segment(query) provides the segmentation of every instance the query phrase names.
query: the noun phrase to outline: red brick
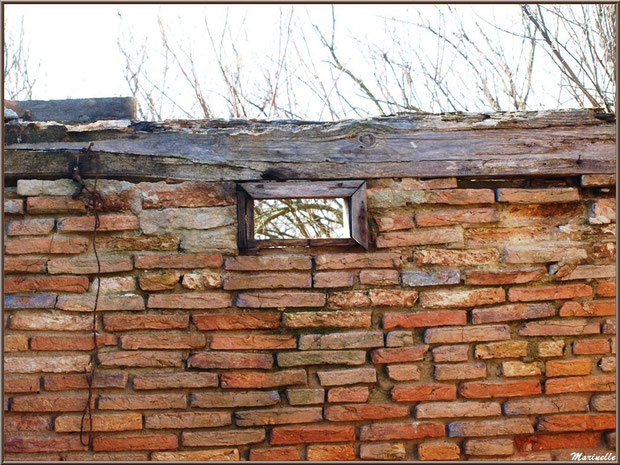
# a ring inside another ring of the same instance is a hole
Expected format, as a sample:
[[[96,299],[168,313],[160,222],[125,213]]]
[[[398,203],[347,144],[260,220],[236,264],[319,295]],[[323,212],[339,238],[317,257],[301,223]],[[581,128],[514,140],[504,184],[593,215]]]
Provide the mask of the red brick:
[[[392,252],[381,252],[379,253],[345,253],[318,255],[315,259],[317,270],[363,269],[368,268],[399,268],[405,259],[398,253]]]
[[[114,314],[107,314],[103,316],[104,326],[107,331],[151,330],[178,329],[184,329],[188,327],[189,323],[189,315],[183,314],[151,314],[132,315]]]
[[[265,433],[264,429],[247,429],[243,430],[222,430],[214,431],[182,432],[182,441],[184,446],[228,446],[232,445],[236,446],[255,443],[262,443],[265,439]]]
[[[434,378],[439,381],[444,380],[458,380],[482,378],[487,376],[486,364],[478,362],[474,362],[472,363],[467,363],[447,364],[435,365],[434,370]]]
[[[207,352],[192,354],[187,360],[187,366],[190,367],[207,369],[214,368],[226,368],[271,369],[273,366],[273,356],[270,354],[226,352],[217,352],[215,353]]]
[[[267,406],[278,404],[280,401],[280,397],[277,391],[245,391],[213,392],[203,391],[191,395],[191,406],[201,408],[221,408],[244,407]]]
[[[227,258],[224,266],[226,270],[241,271],[259,271],[272,270],[276,271],[295,270],[310,270],[312,266],[310,257],[289,255],[279,256],[240,256]]]
[[[389,231],[395,231],[399,230],[410,229],[414,227],[413,216],[409,215],[396,215],[388,217],[374,217],[378,227],[378,230],[382,232]]]
[[[142,415],[138,413],[127,413],[125,414],[96,414],[92,416],[93,432],[106,432],[121,431],[142,430]],[[90,431],[90,418],[82,419],[82,415],[61,415],[55,418],[55,432],[80,432],[82,423],[85,431]]]
[[[577,341],[573,342],[573,353],[577,355],[582,355],[603,354],[608,353],[612,350],[608,339],[584,339]]]
[[[329,389],[328,394],[328,402],[332,403],[341,402],[367,402],[369,395],[369,388],[365,386],[356,386],[354,387],[341,387]]]
[[[65,238],[46,237],[44,238],[10,239],[5,241],[5,253],[10,255],[29,254],[77,254],[85,252],[88,248],[90,243],[88,239],[79,237]],[[31,260],[35,261],[41,258],[32,258]],[[62,260],[70,260],[68,259],[59,259]]]
[[[290,446],[288,447],[279,447],[257,448],[251,448],[250,453],[249,460],[254,461],[301,461],[302,457],[300,451],[296,447]]]
[[[283,317],[283,326],[288,328],[366,328],[371,326],[372,311],[329,311],[327,312],[305,312],[285,313]]]
[[[351,461],[355,460],[355,449],[352,444],[336,445],[319,445],[313,444],[308,446],[307,451],[307,460],[312,461]]]
[[[8,436],[4,438],[4,453],[36,453],[51,452],[78,451],[87,450],[88,446],[82,445],[78,436],[72,435],[35,436],[23,436],[25,437],[15,436]]]
[[[576,202],[580,200],[579,191],[577,188],[556,188],[534,189],[523,189],[501,188],[497,190],[497,196],[498,202],[503,202],[527,204],[559,203]]]
[[[418,298],[418,292],[412,290],[390,289],[372,289],[367,291],[348,291],[336,292],[329,294],[328,303],[331,308],[378,306],[405,307],[412,307]]]
[[[505,291],[501,288],[479,288],[481,289],[460,290],[424,291],[420,293],[420,304],[422,307],[435,308],[472,307],[480,305],[486,305],[496,303],[500,303],[505,301]]]
[[[397,402],[416,402],[428,400],[456,400],[456,386],[448,384],[413,384],[411,385],[397,385],[391,390],[392,399]]]
[[[106,436],[96,435],[93,439],[93,451],[113,451],[136,450],[145,450],[149,451],[156,450],[166,450],[177,449],[178,445],[178,438],[176,434],[140,434],[117,436]]]
[[[11,407],[11,411],[18,412],[69,412],[73,411],[77,412],[81,412],[87,404],[87,394],[71,395],[41,394],[31,395],[17,396],[12,398]],[[92,403],[94,407],[94,398]]]
[[[219,412],[172,412],[145,415],[145,429],[181,429],[213,427],[228,425],[232,423],[230,412]]]
[[[229,372],[221,374],[221,386],[224,388],[267,388],[291,385],[302,385],[307,384],[307,375],[305,370],[301,369],[293,369],[291,370],[283,370],[271,373],[251,372]]]
[[[123,351],[99,353],[98,358],[101,366],[106,367],[177,367],[182,365],[183,353],[179,351],[156,351]]]
[[[437,249],[423,250],[415,251],[413,255],[415,265],[432,265],[455,266],[467,266],[484,265],[498,263],[500,258],[499,252],[495,249],[473,250],[459,250]]]
[[[349,421],[372,420],[376,420],[392,418],[408,417],[410,414],[409,407],[399,405],[387,404],[346,404],[348,405],[330,406],[325,408],[325,418],[330,421]]]
[[[577,297],[588,297],[592,295],[592,288],[584,284],[573,284],[569,285],[550,286],[527,288],[509,288],[508,297],[510,301],[535,301],[544,300],[571,299]]]
[[[433,311],[414,313],[386,313],[383,317],[383,327],[387,330],[395,328],[404,328],[409,329],[421,327],[429,327],[455,325],[465,325],[467,322],[467,311],[447,310],[445,311]]]
[[[28,393],[39,392],[40,388],[40,382],[38,377],[30,377],[21,375],[17,375],[13,376],[9,375],[3,377],[4,385],[4,393]]]
[[[27,197],[27,210],[29,214],[40,214],[63,213],[84,213],[86,210],[83,201],[67,196],[40,196],[36,197]]]
[[[429,437],[440,437],[445,436],[445,427],[442,423],[428,422],[410,422],[403,423],[376,423],[360,427],[360,441],[381,441],[404,440],[414,440]]]
[[[132,215],[99,215],[99,222],[98,231],[115,231],[134,230],[138,229],[138,218]],[[57,229],[61,232],[92,232],[95,225],[95,218],[92,216],[82,216],[80,217],[68,217],[58,219]]]
[[[296,339],[292,336],[280,335],[224,335],[220,336],[216,335],[212,336],[210,346],[210,350],[267,350],[293,348],[297,347]]]
[[[516,446],[519,451],[536,451],[547,450],[566,449],[573,450],[577,444],[580,450],[584,449],[600,447],[602,434],[600,433],[566,433],[564,434],[538,434],[530,436],[515,436],[515,442]]]
[[[143,410],[166,409],[182,409],[186,408],[186,398],[185,394],[101,394],[99,397],[98,408],[102,410]]]
[[[65,350],[69,351],[76,350],[92,350],[94,346],[92,335],[82,336],[74,336],[65,335],[61,336],[32,336],[30,344],[31,350],[38,351],[56,351]],[[109,334],[97,334],[97,345],[100,347],[105,346],[116,345],[117,339],[115,335]]]
[[[148,255],[137,255],[134,257],[136,269],[186,269],[209,268],[220,268],[223,262],[223,258],[221,254],[169,254],[163,255],[152,254]]]
[[[457,343],[481,341],[505,340],[510,339],[510,331],[508,325],[481,325],[479,326],[471,326],[447,328],[433,328],[425,330],[424,335],[424,340],[427,344],[436,343]]]
[[[590,334],[597,334],[601,331],[598,323],[591,323],[584,319],[575,319],[573,320],[549,320],[533,322],[529,322],[522,325],[518,332],[519,336],[569,336],[574,335],[576,336]]]
[[[290,408],[280,408],[269,410],[258,410],[236,411],[234,414],[236,425],[244,427],[251,426],[261,426],[283,424],[312,423],[321,421],[323,418],[323,411],[321,407],[313,407],[297,408],[294,407]]]
[[[203,334],[195,333],[176,333],[168,332],[154,337],[150,334],[128,335],[121,336],[121,347],[128,350],[143,349],[196,349],[205,347],[206,343],[206,338]]]
[[[4,256],[4,273],[7,274],[36,273],[45,273],[46,267],[47,259],[43,257],[20,257]]]
[[[4,285],[4,290],[6,294],[15,293],[28,293],[52,291],[55,292],[67,292],[82,293],[88,291],[89,279],[85,277],[63,276],[58,276],[54,277],[43,276],[34,278],[17,277],[13,278],[5,278]]]
[[[371,359],[374,364],[399,363],[409,362],[422,360],[425,354],[428,350],[429,346],[424,344],[414,345],[414,346],[399,348],[388,348],[376,349],[371,352]]]
[[[376,239],[376,248],[404,247],[435,244],[440,244],[463,243],[463,235],[462,230],[455,228],[425,228],[416,230],[408,231],[389,232],[379,235]]]
[[[589,375],[591,371],[591,360],[586,358],[581,359],[547,361],[545,367],[545,372],[547,377],[570,376]]]
[[[133,386],[134,390],[169,389],[184,389],[195,388],[218,387],[218,375],[214,373],[200,373],[193,372],[189,373],[172,373],[133,375]]]
[[[72,274],[97,274],[98,270],[97,262],[94,256],[81,256],[83,257],[61,258],[56,258],[48,261],[47,268],[49,274],[61,274],[65,273]],[[134,268],[130,257],[103,257],[99,256],[100,262],[101,273],[112,273],[130,271]]]
[[[309,443],[355,441],[355,428],[352,426],[328,425],[317,425],[313,426],[285,426],[272,428],[270,442],[273,445]]]
[[[492,285],[513,284],[526,283],[537,280],[546,274],[546,267],[527,267],[529,268],[500,270],[490,271],[468,271],[465,275],[465,284],[470,285]]]
[[[204,293],[167,294],[160,294],[150,295],[147,302],[147,308],[153,308],[176,309],[205,309],[226,308],[231,305],[231,298],[230,294],[218,292],[208,292]]]
[[[538,380],[521,380],[517,381],[511,381],[489,382],[482,381],[478,382],[470,382],[462,383],[459,388],[459,394],[465,398],[492,398],[515,397],[535,395],[542,393],[542,388]]]
[[[462,401],[464,402],[442,402],[424,403],[416,405],[416,418],[431,418],[450,417],[448,418],[463,417],[494,416],[501,415],[501,408],[499,403],[491,402]]]
[[[275,308],[298,307],[321,307],[325,305],[325,294],[316,292],[311,292],[289,291],[287,292],[265,291],[263,292],[241,292],[237,294],[236,304],[238,307],[249,308]]]
[[[353,286],[353,273],[346,271],[334,271],[330,272],[318,272],[313,274],[313,288],[328,288],[349,287]]]
[[[280,312],[262,312],[260,313],[246,313],[196,314],[192,315],[192,319],[197,328],[202,331],[225,330],[262,329],[269,329],[278,328],[280,323]]]
[[[139,279],[139,285],[142,290],[151,291],[170,290],[175,288],[179,281],[180,277],[180,273],[166,273],[162,274],[156,274],[140,276]]]
[[[54,229],[55,223],[55,219],[30,219],[26,220],[12,221],[8,223],[7,230],[7,236],[33,235],[48,235]]]
[[[425,442],[418,445],[418,459],[428,461],[443,460],[458,460],[460,457],[460,449],[457,444],[443,441],[428,441],[430,442]]]
[[[234,204],[234,191],[229,183],[216,183],[197,181],[191,181],[178,184],[166,184],[162,186],[159,183],[147,188],[143,192],[143,199],[142,204],[145,209],[154,209],[185,207],[199,207],[222,206],[230,205]]]
[[[586,431],[609,430],[615,430],[616,424],[614,413],[604,414],[563,414],[539,417],[537,427],[537,431],[559,432],[570,431]]]
[[[548,379],[545,383],[545,390],[546,394],[553,394],[569,392],[597,392],[595,391],[608,392],[615,391],[615,377],[612,375],[601,375],[597,376],[587,376],[571,377],[552,379]]]
[[[71,331],[86,331],[92,328],[92,317],[84,315],[69,315],[38,311],[25,311],[16,313],[12,315],[9,321],[9,326],[11,329],[22,330]]]
[[[505,456],[513,454],[514,450],[514,444],[513,439],[503,438],[499,439],[472,439],[464,441],[464,445],[463,446],[465,454],[469,456]]]
[[[48,415],[36,415],[19,414],[15,415],[4,415],[4,431],[7,432],[30,431],[48,431],[52,429],[52,417]]]
[[[572,301],[564,303],[559,313],[561,317],[586,316],[584,317],[607,316],[615,316],[615,301],[613,300],[606,301],[602,300],[596,301],[587,301],[582,304]]]
[[[615,284],[614,282],[599,282],[597,288],[597,295],[605,297],[615,297],[616,293],[616,289]],[[6,267],[6,257],[5,259],[5,269]]]
[[[488,308],[475,308],[472,312],[472,323],[476,324],[487,323],[491,323],[551,317],[555,315],[555,309],[550,303],[535,303],[533,304],[511,304]]]
[[[367,285],[399,285],[399,274],[397,270],[391,270],[377,269],[375,270],[361,270],[359,276],[360,284]]]
[[[82,374],[66,375],[46,375],[43,379],[44,386],[46,391],[56,391],[69,390],[88,389],[88,384],[86,375]],[[128,374],[96,374],[92,383],[94,388],[103,388],[107,389],[114,388],[125,388],[127,384]]]
[[[308,288],[312,287],[312,278],[310,273],[253,273],[255,274],[230,275],[225,278],[223,284],[223,288],[227,290],[254,289],[270,289],[293,288]]]

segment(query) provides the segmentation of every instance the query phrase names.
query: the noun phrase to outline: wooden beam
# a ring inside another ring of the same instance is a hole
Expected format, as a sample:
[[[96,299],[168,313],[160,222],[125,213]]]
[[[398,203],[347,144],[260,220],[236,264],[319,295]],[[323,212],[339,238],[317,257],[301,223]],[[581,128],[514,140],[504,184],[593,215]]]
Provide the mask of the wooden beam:
[[[119,97],[117,98],[92,98],[88,99],[42,100],[14,101],[22,108],[31,113],[30,119],[34,121],[84,122],[91,122],[99,120],[112,119],[136,119],[136,102],[134,98],[130,97]]]
[[[53,130],[49,124],[36,129],[37,123],[7,123],[7,144],[5,150],[5,175],[7,179],[67,177],[81,149],[91,140],[98,155],[101,176],[131,180],[210,180],[214,181],[363,179],[383,177],[434,177],[565,176],[599,173],[615,173],[615,118],[611,115],[589,111],[552,112],[480,115],[411,115],[329,123],[279,121],[275,122],[240,121],[182,121],[155,123],[139,123],[126,127],[110,127],[97,123],[87,126],[62,126]],[[81,171],[86,176],[96,175],[91,156],[81,155]]]

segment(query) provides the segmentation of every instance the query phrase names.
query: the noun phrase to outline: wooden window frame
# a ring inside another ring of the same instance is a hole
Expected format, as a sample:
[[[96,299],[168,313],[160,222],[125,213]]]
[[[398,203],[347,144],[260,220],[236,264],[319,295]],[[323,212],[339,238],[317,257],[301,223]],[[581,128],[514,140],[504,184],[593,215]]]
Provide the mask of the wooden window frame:
[[[278,247],[312,247],[361,245],[364,249],[368,249],[368,220],[366,194],[366,182],[362,180],[347,180],[345,181],[310,181],[258,182],[238,183],[236,191],[237,199],[238,225],[238,245],[240,250],[247,250]],[[349,224],[350,238],[285,239],[254,239],[254,200],[277,199],[299,199],[302,198],[345,198],[345,211]]]

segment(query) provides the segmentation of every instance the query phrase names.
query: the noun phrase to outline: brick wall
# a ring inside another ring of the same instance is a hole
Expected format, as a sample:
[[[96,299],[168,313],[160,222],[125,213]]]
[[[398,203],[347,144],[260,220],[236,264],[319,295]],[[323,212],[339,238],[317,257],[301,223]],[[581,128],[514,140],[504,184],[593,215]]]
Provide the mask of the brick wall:
[[[285,249],[264,251],[254,256],[237,256],[233,184],[99,181],[107,201],[96,242],[102,265],[98,326],[99,359],[95,393],[94,439],[92,449],[82,446],[77,432],[88,392],[84,373],[91,362],[92,340],[89,333],[95,288],[96,266],[91,246],[94,218],[87,216],[82,202],[69,197],[76,190],[71,180],[22,180],[5,192],[4,432],[7,460],[456,460],[492,458],[568,460],[571,451],[605,453],[613,450],[615,439],[615,190],[613,176],[594,175],[552,180],[383,179],[367,181],[372,243],[369,253],[358,249]]]

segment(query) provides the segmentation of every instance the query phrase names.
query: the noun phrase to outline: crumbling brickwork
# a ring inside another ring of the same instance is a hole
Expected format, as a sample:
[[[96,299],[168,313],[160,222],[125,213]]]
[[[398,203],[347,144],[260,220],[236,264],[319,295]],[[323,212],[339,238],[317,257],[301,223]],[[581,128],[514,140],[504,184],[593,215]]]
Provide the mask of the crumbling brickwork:
[[[77,186],[70,180],[21,180],[5,190],[4,321],[5,452],[7,460],[468,460],[482,459],[569,460],[571,452],[606,454],[615,446],[615,180],[610,175],[586,175],[569,178],[496,180],[388,178],[367,180],[371,243],[368,253],[360,247],[263,250],[255,255],[240,255],[237,249],[234,183],[134,183],[101,179],[98,185],[106,200],[96,244],[103,265],[98,319],[99,349],[92,451],[81,445],[78,430],[88,391],[84,373],[91,362],[92,340],[89,332],[95,289],[96,266],[91,241],[94,222],[81,201],[70,198]]]

